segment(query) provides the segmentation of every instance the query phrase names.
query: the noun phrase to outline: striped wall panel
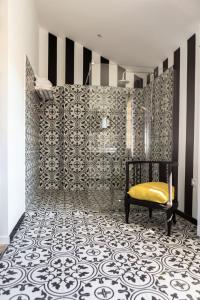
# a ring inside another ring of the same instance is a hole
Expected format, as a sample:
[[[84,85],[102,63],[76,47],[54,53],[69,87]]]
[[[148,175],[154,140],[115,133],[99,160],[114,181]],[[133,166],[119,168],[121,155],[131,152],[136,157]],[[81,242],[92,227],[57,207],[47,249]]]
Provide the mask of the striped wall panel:
[[[163,62],[163,72],[165,72],[168,68],[168,59],[165,59]]]
[[[83,50],[83,84],[85,85],[89,85],[90,83],[90,78],[89,73],[90,69],[90,65],[92,61],[92,51],[84,47]]]
[[[192,182],[193,174],[193,166],[194,144],[194,120],[195,98],[195,66],[196,44],[196,36],[194,35],[188,40],[187,47],[188,52],[187,59],[187,117],[186,122],[187,120],[186,135],[186,147],[185,170],[185,212],[187,215],[192,216],[192,212],[193,190]]]
[[[134,88],[143,88],[143,79],[140,77],[134,74]]]
[[[65,83],[68,84],[74,84],[74,41],[70,39],[66,38],[66,55],[65,62],[66,60],[65,75]]]
[[[173,111],[173,150],[172,157],[173,161],[177,161],[177,163],[179,159],[178,155],[179,151],[179,112],[180,92],[180,48],[178,48],[174,53],[174,92]],[[178,198],[178,171],[177,167],[174,171],[173,181],[173,185],[176,186],[176,195]],[[163,71],[167,70],[165,69],[168,65],[168,59],[166,64],[165,62],[165,67],[164,65],[164,61],[163,64]]]
[[[109,84],[109,60],[103,57],[101,57],[101,85],[104,86],[108,86]]]
[[[115,86],[113,87],[121,86],[125,87],[125,84],[119,85],[117,80],[121,79],[124,69],[113,62],[95,52],[68,38],[63,39],[47,32],[45,29],[41,28],[39,30],[39,76],[47,78],[51,81],[54,86],[56,85],[73,84],[103,86]],[[133,76],[129,77],[130,82],[129,87],[133,87],[134,81]],[[91,64],[93,60],[94,64]]]
[[[151,77],[149,73],[147,76],[147,84],[151,83],[150,82],[150,79]]]
[[[53,85],[57,85],[57,37],[54,35],[50,33],[49,32],[48,41],[48,79],[51,81]]]
[[[154,78],[157,78],[159,74],[159,68],[157,66],[154,70]]]
[[[174,66],[174,91],[173,114],[173,160],[179,162],[179,167],[174,173],[173,184],[177,186],[177,190],[176,191],[179,202],[179,209],[184,216],[194,222],[198,212],[194,211],[194,207],[197,207],[197,197],[194,196],[192,181],[195,176],[194,171],[195,167],[194,160],[195,115],[195,94],[195,85],[196,77],[195,79],[196,69],[196,51],[197,47],[196,42],[196,35],[194,34],[186,43],[182,43],[180,47],[166,59],[162,63],[162,71],[165,72],[168,67]],[[156,78],[158,73],[158,67],[154,69],[154,78]],[[150,83],[150,75],[147,75],[147,83]],[[196,130],[199,128],[196,124]]]
[[[74,57],[74,84],[78,84],[82,85],[83,83],[83,46],[80,44],[75,42]]]

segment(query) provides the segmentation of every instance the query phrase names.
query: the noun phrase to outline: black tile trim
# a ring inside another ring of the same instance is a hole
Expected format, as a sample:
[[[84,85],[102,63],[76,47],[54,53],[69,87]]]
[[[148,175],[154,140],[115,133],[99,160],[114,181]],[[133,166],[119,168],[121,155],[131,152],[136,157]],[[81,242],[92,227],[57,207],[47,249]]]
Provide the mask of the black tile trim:
[[[172,160],[174,161],[178,161],[179,143],[179,118],[180,88],[180,48],[178,48],[174,53],[174,88],[173,107],[173,145]],[[174,168],[173,181],[173,185],[176,186],[176,195],[178,200],[178,168]]]
[[[10,243],[12,241],[14,236],[22,223],[25,217],[25,212],[24,212],[13,229],[9,236],[10,238]]]
[[[83,50],[83,85],[89,85],[90,83],[90,75],[89,77],[90,73],[89,75],[90,66],[92,59],[92,52],[91,50],[84,47]],[[86,81],[87,79],[87,83]]]
[[[49,32],[48,41],[48,78],[55,87],[57,84],[57,37],[54,35],[50,33]]]
[[[68,84],[74,84],[74,41],[68,38],[66,38],[66,56],[65,65],[66,63],[65,70],[65,83]]]
[[[187,46],[188,50],[187,61],[187,106],[186,141],[186,146],[185,169],[185,213],[190,216],[192,216],[193,191],[193,186],[191,185],[191,181],[193,177],[193,166],[194,144],[194,125],[195,103],[195,65],[196,43],[196,35],[194,34],[188,41]]]
[[[176,211],[177,215],[178,215],[187,220],[191,222],[192,224],[197,225],[197,220],[194,218],[184,213],[179,210]]]
[[[163,72],[165,72],[168,68],[168,59],[165,59],[163,62]]]
[[[101,86],[109,86],[109,60],[101,56]]]

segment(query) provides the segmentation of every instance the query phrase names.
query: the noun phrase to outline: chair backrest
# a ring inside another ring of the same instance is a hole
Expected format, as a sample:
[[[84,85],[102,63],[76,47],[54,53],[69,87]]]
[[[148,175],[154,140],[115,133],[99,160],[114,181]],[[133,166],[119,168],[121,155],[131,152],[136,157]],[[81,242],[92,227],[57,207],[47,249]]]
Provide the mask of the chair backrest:
[[[169,180],[169,177],[173,169],[173,168],[178,166],[177,162],[167,161],[129,161],[127,162],[126,163],[126,192],[128,191],[130,186],[135,185],[140,183],[156,181],[167,182],[168,184]]]

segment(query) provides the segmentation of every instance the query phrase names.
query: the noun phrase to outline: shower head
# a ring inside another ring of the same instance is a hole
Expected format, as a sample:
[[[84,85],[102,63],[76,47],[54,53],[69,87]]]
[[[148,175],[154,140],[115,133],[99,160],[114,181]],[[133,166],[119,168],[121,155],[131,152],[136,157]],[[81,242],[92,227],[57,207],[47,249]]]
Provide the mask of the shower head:
[[[122,84],[127,84],[131,82],[125,78],[125,75],[126,71],[124,71],[122,75],[122,80],[121,78],[118,82]]]
[[[125,79],[120,79],[122,80],[117,81],[122,84],[126,84],[130,83],[130,81]]]

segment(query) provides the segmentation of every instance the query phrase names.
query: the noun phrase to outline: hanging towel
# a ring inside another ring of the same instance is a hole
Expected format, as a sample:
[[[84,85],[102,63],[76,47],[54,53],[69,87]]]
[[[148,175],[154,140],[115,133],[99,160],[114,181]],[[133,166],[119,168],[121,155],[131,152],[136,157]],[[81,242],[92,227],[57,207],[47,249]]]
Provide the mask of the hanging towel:
[[[48,80],[49,79],[43,78],[36,76],[35,87],[37,89],[51,90],[52,88],[52,83]]]

